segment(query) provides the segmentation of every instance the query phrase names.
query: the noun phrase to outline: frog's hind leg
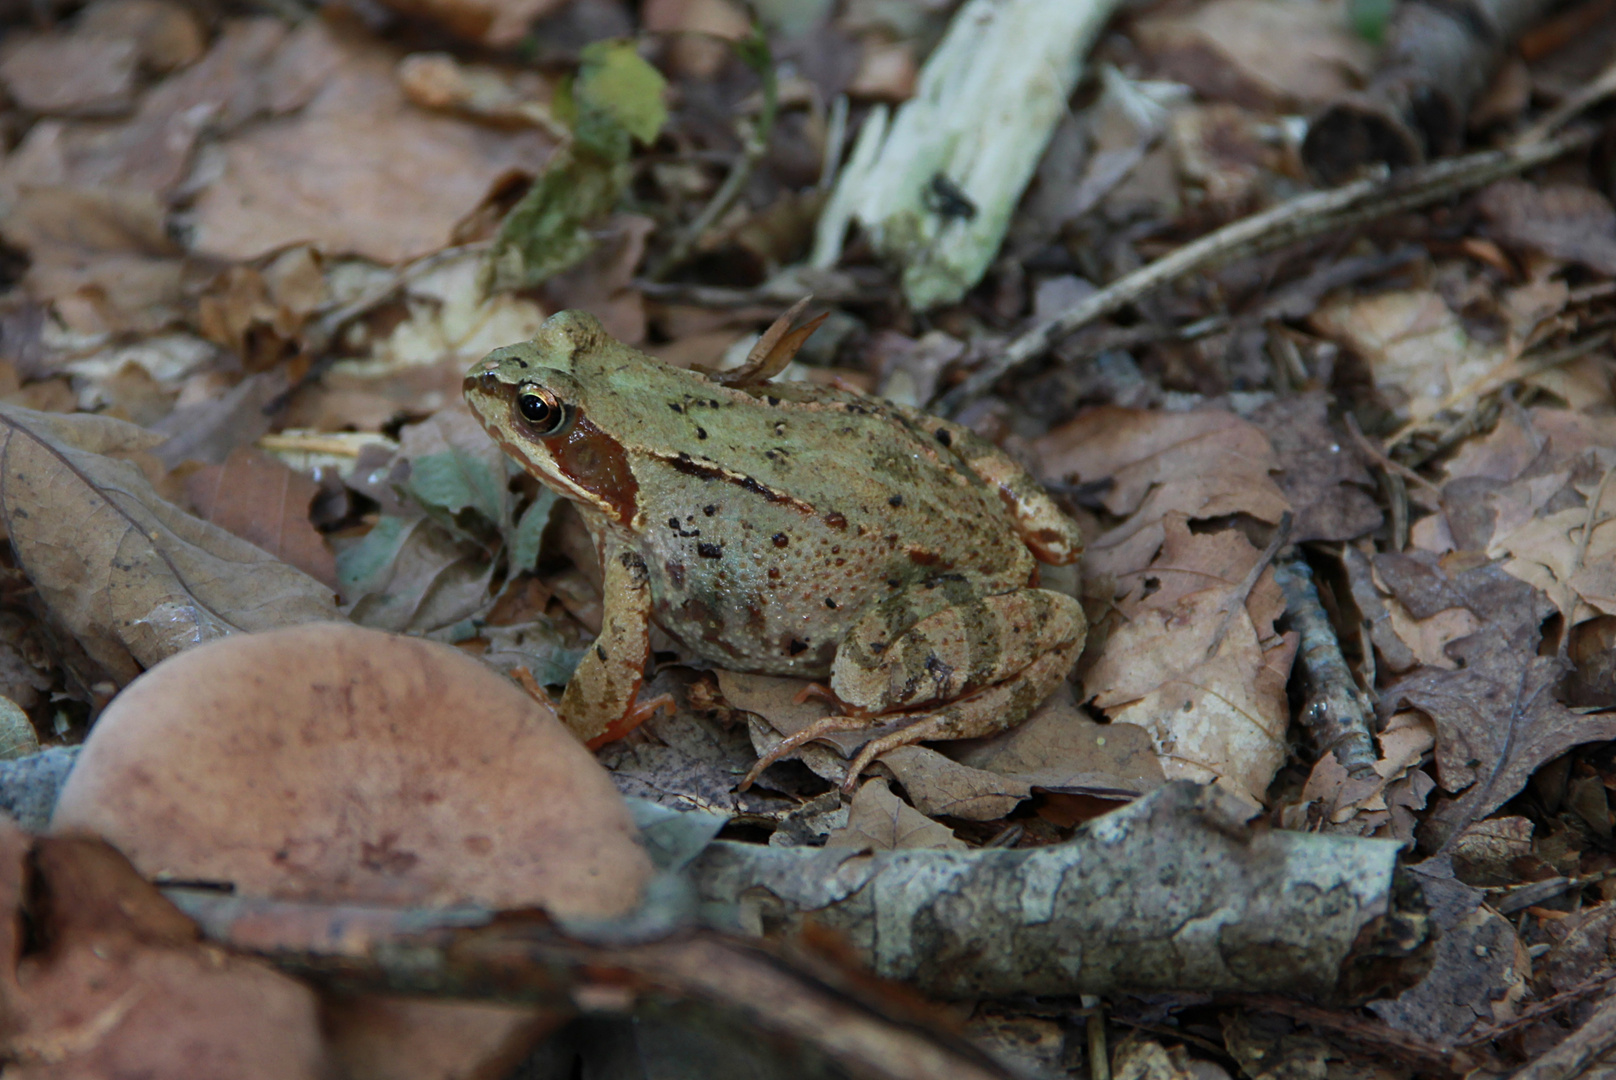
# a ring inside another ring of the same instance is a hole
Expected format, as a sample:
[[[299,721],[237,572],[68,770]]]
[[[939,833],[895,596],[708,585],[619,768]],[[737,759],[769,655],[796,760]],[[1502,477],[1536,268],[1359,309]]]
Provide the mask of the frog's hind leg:
[[[900,729],[872,740],[863,747],[850,765],[841,790],[851,792],[865,769],[879,757],[898,748],[922,742],[984,737],[1007,729],[1024,720],[1059,686],[1071,669],[1082,646],[1080,639],[1040,657],[1013,678],[941,708],[924,712]]]

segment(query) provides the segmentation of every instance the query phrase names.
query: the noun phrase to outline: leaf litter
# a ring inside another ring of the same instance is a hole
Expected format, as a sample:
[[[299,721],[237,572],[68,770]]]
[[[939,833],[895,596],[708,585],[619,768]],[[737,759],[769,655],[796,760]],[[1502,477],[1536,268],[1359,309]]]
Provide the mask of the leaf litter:
[[[338,620],[453,643],[540,697],[565,684],[601,624],[600,568],[577,514],[507,461],[457,403],[465,366],[567,306],[594,311],[617,338],[694,369],[734,368],[773,319],[814,287],[827,320],[783,374],[934,404],[1025,332],[1200,234],[1291,198],[1305,182],[1283,132],[1373,76],[1375,51],[1339,6],[1221,0],[1117,17],[1052,137],[998,255],[961,301],[914,311],[900,298],[907,266],[884,264],[859,232],[837,238],[838,265],[805,269],[818,217],[884,109],[912,98],[956,5],[618,3],[613,0],[393,3],[390,13],[242,16],[151,0],[98,0],[7,31],[0,52],[6,134],[0,172],[0,507],[10,541],[0,684],[46,750],[82,740],[94,717],[146,668],[214,637]],[[1444,932],[1429,975],[1413,989],[1303,1025],[1256,1005],[1176,998],[1143,1015],[1122,998],[1107,1004],[1141,1025],[1112,1062],[1127,1075],[1205,1075],[1235,1060],[1249,1075],[1340,1074],[1355,1030],[1384,1034],[1360,1070],[1388,1077],[1447,1075],[1387,1046],[1407,1036],[1498,1074],[1539,1057],[1596,1010],[1609,917],[1616,694],[1616,469],[1611,337],[1616,229],[1600,157],[1576,150],[1561,166],[1494,180],[1445,204],[1252,255],[1146,296],[1056,344],[1048,367],[1018,369],[956,416],[1024,461],[1085,527],[1081,567],[1043,579],[1083,600],[1092,629],[1075,677],[1024,723],[993,737],[889,752],[850,800],[834,793],[869,732],[828,735],[736,793],[752,761],[829,710],[797,681],[702,668],[658,633],[649,689],[678,703],[598,755],[624,793],[681,810],[726,814],[735,837],[848,853],[1060,844],[1102,813],[1182,777],[1227,788],[1275,828],[1400,842]],[[1296,726],[1297,625],[1268,563],[1305,558],[1356,696],[1371,703],[1372,769],[1350,770]],[[1599,70],[1585,55],[1616,44],[1595,20],[1582,36],[1557,29],[1510,62],[1476,121],[1501,139]],[[1045,1070],[1070,1071],[1094,1048],[1090,1011],[1022,1004],[971,1022]],[[956,177],[923,175],[915,185],[944,226],[982,212]]]

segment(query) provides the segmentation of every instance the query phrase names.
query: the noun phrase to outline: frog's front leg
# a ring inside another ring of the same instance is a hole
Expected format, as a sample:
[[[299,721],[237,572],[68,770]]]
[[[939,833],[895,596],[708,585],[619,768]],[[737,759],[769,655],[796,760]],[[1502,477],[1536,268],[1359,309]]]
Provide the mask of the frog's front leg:
[[[602,544],[603,594],[604,613],[601,630],[565,688],[560,705],[561,719],[591,750],[623,736],[646,720],[656,709],[668,703],[666,695],[640,705],[637,700],[650,650],[649,631],[652,602],[649,577],[642,557],[628,547],[609,538]]]
[[[826,717],[784,741],[758,762],[742,783],[745,788],[765,767],[807,742],[833,732],[903,721],[904,726],[867,744],[850,767],[846,787],[850,788],[872,760],[894,748],[919,742],[979,737],[1009,728],[1025,719],[1066,677],[1083,645],[1087,625],[1081,606],[1069,596],[1039,589],[1018,589],[978,596],[967,582],[954,579],[921,585],[879,604],[859,620],[840,646],[832,667],[831,689],[847,709],[845,714]]]

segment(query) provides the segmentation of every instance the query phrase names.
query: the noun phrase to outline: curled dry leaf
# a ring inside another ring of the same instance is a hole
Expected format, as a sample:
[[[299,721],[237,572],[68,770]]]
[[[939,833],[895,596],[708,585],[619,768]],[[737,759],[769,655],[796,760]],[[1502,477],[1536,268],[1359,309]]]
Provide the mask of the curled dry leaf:
[[[1100,656],[1082,677],[1086,691],[1113,720],[1145,727],[1154,738],[1166,778],[1218,783],[1260,804],[1277,768],[1283,763],[1290,713],[1285,689],[1298,639],[1294,632],[1278,635],[1273,624],[1285,606],[1271,569],[1265,569],[1247,598],[1236,594],[1259,553],[1234,529],[1207,535],[1191,534],[1185,517],[1175,514],[1164,519],[1166,541],[1139,589],[1118,602],[1123,623],[1112,630]],[[1245,602],[1225,625],[1227,604]],[[1214,637],[1226,625],[1221,643]]]
[[[224,530],[184,512],[161,498],[135,463],[115,457],[148,449],[161,438],[123,421],[83,414],[65,416],[0,405],[0,514],[19,563],[51,613],[119,685],[181,649],[239,631],[252,631],[337,617],[329,588]]]
[[[471,657],[445,646],[334,622],[237,636],[174,657],[125,690],[100,717],[57,803],[52,830],[98,833],[119,846],[144,873],[230,883],[242,895],[416,905],[474,903],[493,908],[542,907],[559,918],[607,918],[633,910],[652,871],[625,806],[605,773],[547,709]],[[420,1078],[465,1075],[473,1062],[510,1064],[551,1019],[526,1009],[349,1002],[327,1010],[345,1065],[386,1049],[387,1072],[373,1063],[363,1075]]]
[[[0,1034],[0,1057],[7,1061],[6,1075],[21,1080],[107,1080],[138,1075],[190,1080],[227,1076],[248,1080],[309,1080],[330,1075],[331,1064],[322,1045],[314,993],[304,985],[257,962],[230,957],[199,943],[196,927],[162,898],[117,852],[96,840],[69,838],[30,838],[7,821],[0,824],[0,1014],[7,1020]],[[28,864],[27,906],[35,930],[51,943],[49,949],[25,949],[21,936],[25,859]]]

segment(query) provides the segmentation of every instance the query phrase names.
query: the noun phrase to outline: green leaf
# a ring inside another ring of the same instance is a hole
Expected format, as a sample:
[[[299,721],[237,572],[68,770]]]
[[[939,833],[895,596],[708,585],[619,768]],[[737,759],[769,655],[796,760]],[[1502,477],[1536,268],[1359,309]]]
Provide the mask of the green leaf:
[[[663,97],[666,81],[656,68],[640,57],[633,40],[610,40],[591,43],[581,51],[581,66],[571,89],[580,125],[589,121],[592,113],[609,118],[614,124],[642,143],[649,143],[656,139],[669,115]]]
[[[1379,44],[1383,41],[1387,27],[1394,10],[1395,0],[1349,0],[1348,16],[1354,30],[1363,38],[1373,44]]]
[[[581,148],[558,151],[544,172],[505,218],[482,271],[482,288],[490,292],[535,286],[576,264],[590,252],[595,244],[587,226],[611,213],[628,181],[627,161],[615,161]]]
[[[559,501],[559,495],[547,488],[543,488],[533,502],[523,513],[510,539],[511,549],[509,572],[512,576],[518,573],[533,569],[538,558],[542,536]]]
[[[334,559],[338,578],[346,594],[358,594],[370,591],[369,586],[385,583],[392,570],[400,549],[408,536],[406,519],[385,515],[380,517],[368,533],[354,545],[339,552]]]
[[[497,525],[501,521],[504,498],[503,477],[495,475],[484,460],[454,448],[422,456],[412,461],[407,487],[410,493],[423,507],[445,511],[452,516],[467,508],[473,509],[488,521]]]

